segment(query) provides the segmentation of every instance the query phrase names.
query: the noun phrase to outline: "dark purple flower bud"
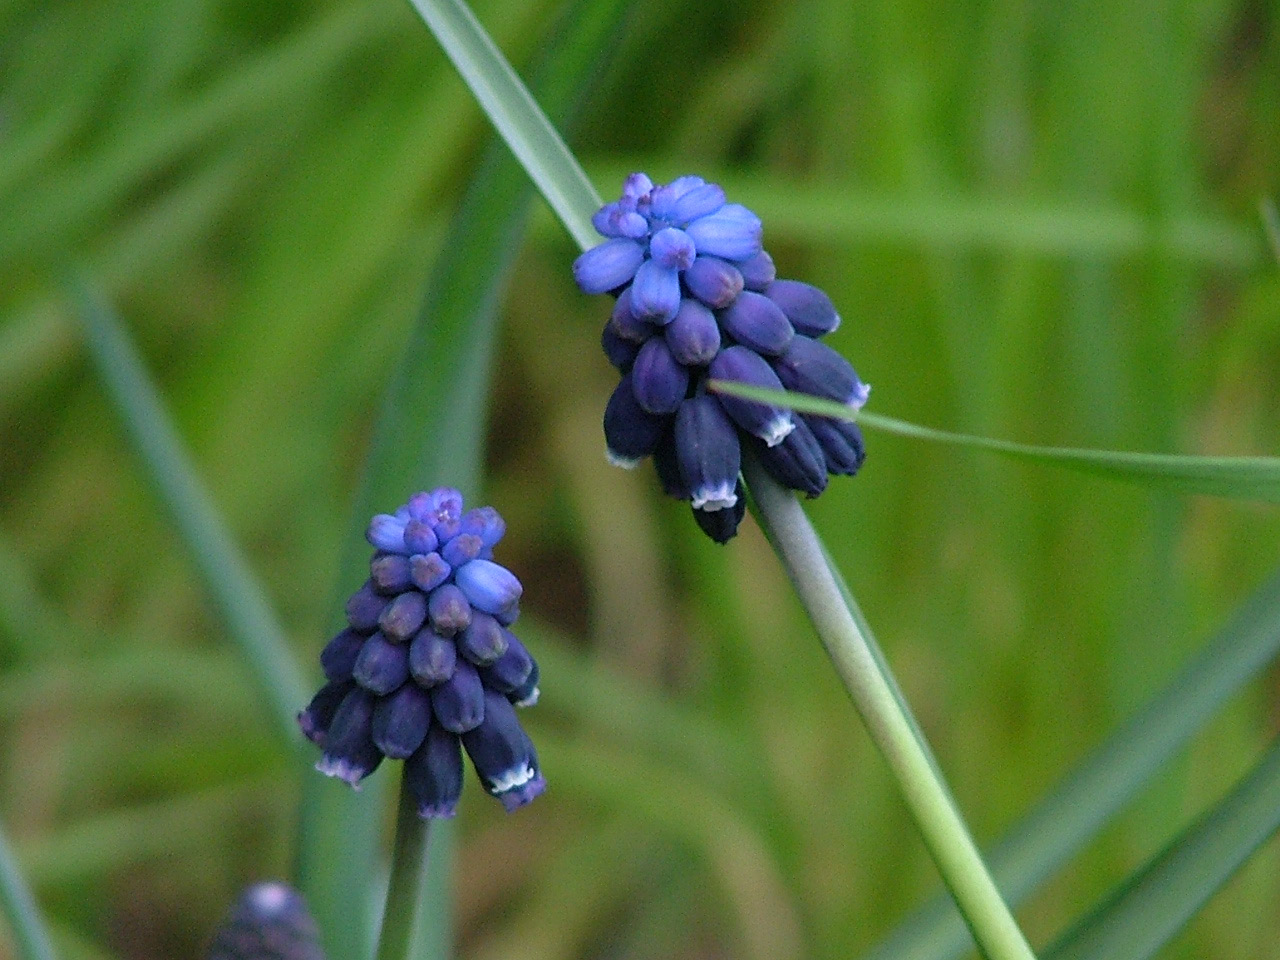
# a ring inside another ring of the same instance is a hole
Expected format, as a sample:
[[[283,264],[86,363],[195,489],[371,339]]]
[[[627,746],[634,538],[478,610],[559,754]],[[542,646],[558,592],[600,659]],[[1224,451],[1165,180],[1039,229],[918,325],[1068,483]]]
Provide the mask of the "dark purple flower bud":
[[[460,533],[442,547],[441,557],[455,569],[478,557],[484,545],[480,538],[473,534]]]
[[[762,354],[775,355],[782,353],[794,337],[794,331],[789,321],[779,307],[765,296],[748,291],[739,295],[731,305],[718,315],[725,331],[736,341]]]
[[[365,636],[352,629],[345,629],[330,640],[320,654],[320,660],[326,679],[332,682],[349,680],[358,654],[365,641]]]
[[[768,253],[762,250],[756,255],[736,264],[743,275],[745,288],[752,291],[761,292],[776,279],[776,270],[772,259]]]
[[[393,759],[406,759],[420,746],[426,736],[431,721],[431,706],[429,694],[415,683],[406,683],[391,695],[379,699],[375,706],[371,724],[372,736],[375,744],[386,757]]]
[[[443,543],[455,536],[459,532],[464,503],[462,495],[457,489],[441,487],[430,492],[431,501],[427,518],[440,543]]]
[[[351,680],[329,681],[322,686],[305,709],[298,714],[298,723],[305,736],[314,743],[323,747],[335,713],[346,696],[356,686]]]
[[[612,310],[610,324],[615,334],[621,339],[638,345],[644,342],[658,332],[658,327],[650,319],[637,316],[632,308],[632,288],[628,287],[619,297]]]
[[[717,398],[728,414],[742,429],[764,441],[767,446],[774,447],[783,441],[793,430],[793,418],[789,410],[726,394],[717,394]],[[759,387],[781,390],[783,385],[769,364],[755,351],[738,344],[722,350],[710,364],[709,374],[712,378]]]
[[[387,606],[379,618],[378,624],[381,631],[389,641],[404,642],[420,629],[427,617],[427,597],[417,590],[410,590],[395,597]]]
[[[693,240],[699,253],[736,261],[745,260],[756,255],[761,249],[762,224],[758,217],[740,204],[726,204],[714,214],[700,218],[688,224],[685,230]]]
[[[655,469],[664,492],[675,499],[686,501],[690,499],[690,493],[681,474],[673,428],[663,431],[663,436],[653,454]]]
[[[473,611],[471,623],[456,638],[458,652],[476,666],[486,666],[496,661],[506,652],[507,646],[506,636],[510,635],[492,616],[478,611]]]
[[[723,544],[734,537],[741,522],[745,515],[745,491],[740,482],[735,489],[736,501],[732,507],[711,511],[696,509],[692,511],[699,528],[715,542]]]
[[[485,686],[504,694],[510,694],[520,689],[527,681],[533,670],[533,659],[524,646],[511,632],[503,630],[503,639],[507,647],[502,655],[478,671]]]
[[[370,632],[376,629],[379,616],[386,605],[386,598],[378,596],[370,579],[348,599],[345,609],[349,624],[355,629],[362,632]]]
[[[432,723],[422,744],[405,763],[405,777],[416,801],[419,816],[425,818],[452,818],[461,794],[463,776],[461,752],[459,738]]]
[[[637,402],[642,409],[651,414],[660,415],[674,413],[685,396],[689,383],[689,374],[686,368],[676,361],[664,337],[653,337],[641,347],[631,374]]]
[[[444,683],[431,688],[430,694],[434,715],[441,726],[450,732],[460,734],[477,727],[484,720],[485,702],[483,687],[477,670],[470,662],[460,658],[450,679]]]
[[[433,630],[444,637],[451,637],[469,624],[471,616],[471,605],[461,589],[453,583],[447,583],[434,589],[428,597],[429,618]]]
[[[724,206],[726,200],[724,190],[717,184],[703,183],[688,190],[679,196],[672,206],[670,219],[677,223],[687,223],[714,214]]]
[[[409,665],[411,676],[425,689],[447,681],[452,677],[455,668],[457,652],[454,641],[440,636],[428,628],[424,628],[415,635],[409,645]]]
[[[681,297],[678,270],[666,267],[653,260],[646,260],[637,271],[631,287],[631,311],[636,318],[648,319],[657,324],[665,324],[674,316],[679,306]]]
[[[865,448],[863,436],[859,426],[852,422],[804,414],[802,419],[807,422],[823,450],[829,471],[835,474],[850,475],[856,474],[865,460]]]
[[[353,670],[353,677],[361,686],[375,694],[385,695],[399,688],[409,678],[408,647],[404,644],[391,642],[379,632],[368,637],[357,658]]]
[[[345,696],[334,715],[325,739],[323,757],[316,765],[316,769],[325,775],[342,779],[354,788],[381,762],[382,755],[372,740],[372,716],[376,697],[365,689],[356,686]]]
[[[773,477],[786,487],[804,492],[810,497],[816,497],[826,488],[828,480],[828,468],[825,456],[819,442],[803,419],[797,417],[792,431],[781,444],[771,447],[758,446],[757,452],[763,465]]]
[[[498,543],[504,535],[506,530],[505,522],[497,511],[491,507],[480,507],[468,511],[462,518],[460,535],[472,535],[477,536],[485,547],[492,547]]]
[[[677,228],[669,227],[658,231],[650,240],[650,255],[653,261],[665,269],[685,270],[693,263],[696,253],[693,242],[684,231]]]
[[[317,927],[301,895],[283,883],[269,882],[257,884],[246,889],[236,903],[230,914],[216,932],[205,960],[324,960]]]
[[[683,401],[675,419],[675,445],[682,478],[691,495],[691,503],[695,509],[715,510],[734,506],[736,499],[734,492],[740,467],[740,446],[736,429],[717,400],[709,395],[703,394]]]
[[[540,670],[535,659],[532,664],[529,675],[518,688],[507,694],[507,698],[515,707],[522,708],[533,706],[537,703],[540,695],[539,685],[540,675]]]
[[[632,373],[623,376],[610,398],[605,410],[603,422],[607,446],[607,457],[612,464],[628,469],[632,468],[652,452],[658,441],[667,418],[649,414],[640,407],[634,393]]]
[[[520,611],[518,601],[504,608],[493,615],[499,624],[505,627],[509,627],[518,619]]]
[[[574,278],[581,290],[589,294],[601,294],[622,286],[632,280],[644,260],[644,249],[637,241],[627,238],[615,238],[607,241],[587,251],[577,258],[573,265]]]
[[[385,595],[394,595],[408,588],[411,582],[409,560],[407,556],[400,554],[378,554],[370,563],[370,578],[376,592]]]
[[[686,366],[705,366],[714,358],[721,345],[720,329],[715,317],[707,307],[695,300],[686,298],[682,302],[677,314],[663,330],[666,343],[675,361]]]
[[[406,524],[404,537],[406,548],[410,554],[427,554],[436,550],[439,545],[439,541],[431,525],[431,520],[425,518],[412,519]]]
[[[508,813],[530,802],[544,791],[545,783],[540,774],[532,744],[522,728],[510,703],[499,693],[491,691],[485,694],[485,721],[477,727],[462,735],[462,742],[486,790],[503,802]]]
[[[601,345],[608,360],[621,373],[626,373],[631,369],[638,351],[638,346],[636,342],[622,339],[611,321],[604,326],[601,337]]]
[[[858,410],[866,401],[870,390],[858,377],[850,363],[836,351],[824,344],[804,336],[796,336],[781,355],[774,362],[774,367],[781,381],[788,389],[838,401]]]
[[[455,583],[474,609],[491,614],[497,613],[518,600],[522,593],[522,587],[518,579],[506,568],[491,561],[477,559],[455,570]]]
[[[833,331],[839,326],[841,319],[828,295],[816,286],[794,280],[775,280],[765,289],[764,294],[781,308],[797,333],[810,337],[817,338]]]
[[[452,568],[436,551],[425,554],[421,554],[410,557],[410,568],[411,580],[418,589],[428,593],[448,580],[452,573]]]
[[[372,519],[366,531],[366,540],[377,549],[393,553],[406,553],[403,537],[405,522],[394,516],[386,514],[379,514]]]
[[[683,278],[686,286],[697,299],[708,306],[718,309],[728,306],[744,288],[744,277],[737,267],[720,258],[708,256],[699,256],[685,272]]]

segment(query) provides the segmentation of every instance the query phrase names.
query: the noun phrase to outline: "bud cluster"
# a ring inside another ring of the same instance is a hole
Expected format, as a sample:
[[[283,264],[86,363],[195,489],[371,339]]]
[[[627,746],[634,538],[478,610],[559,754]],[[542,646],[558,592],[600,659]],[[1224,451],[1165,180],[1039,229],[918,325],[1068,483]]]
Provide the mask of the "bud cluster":
[[[857,411],[870,393],[846,359],[819,340],[838,326],[840,318],[827,294],[806,283],[776,278],[773,260],[763,249],[760,218],[742,205],[727,203],[723,188],[689,175],[657,187],[641,172],[626,179],[621,198],[600,208],[592,222],[605,241],[580,256],[574,263],[574,279],[586,294],[613,293],[617,302],[602,335],[603,351],[623,376],[605,408],[604,425],[609,461],[629,469],[651,454],[663,487],[672,496],[689,502],[700,528],[721,544],[733,536],[746,508],[739,476],[743,444],[750,446],[777,481],[815,497],[825,489],[829,474],[855,474],[866,456],[859,427],[847,421],[810,415],[705,390],[708,378],[807,393],[842,402]]]
[[[394,514],[374,516],[365,536],[375,548],[368,579],[346,604],[348,626],[327,643],[320,658],[327,682],[298,718],[304,733],[325,751],[316,768],[355,786],[386,757],[405,761],[405,776],[423,817],[453,817],[462,787],[461,751],[464,747],[485,788],[510,811],[535,799],[545,788],[534,748],[513,710],[537,702],[539,668],[524,646],[508,629],[517,618],[522,585],[510,571],[492,560],[492,551],[506,530],[498,512],[488,507],[463,511],[463,496],[453,488],[418,493]]]

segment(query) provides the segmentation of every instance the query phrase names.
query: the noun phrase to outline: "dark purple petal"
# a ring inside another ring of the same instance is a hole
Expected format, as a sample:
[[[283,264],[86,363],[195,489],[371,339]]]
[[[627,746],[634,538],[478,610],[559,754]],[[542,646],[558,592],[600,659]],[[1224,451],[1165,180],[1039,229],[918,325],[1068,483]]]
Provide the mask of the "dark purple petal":
[[[373,694],[356,686],[345,696],[334,715],[326,736],[322,758],[315,768],[325,775],[341,779],[354,787],[380,763],[383,756],[373,741],[371,727],[373,710],[376,699]]]
[[[772,363],[780,379],[787,389],[839,401],[857,410],[865,403],[869,390],[861,381],[848,361],[840,354],[826,345],[804,336],[796,336],[781,355]]]
[[[517,577],[504,567],[491,561],[476,559],[455,570],[455,582],[472,606],[477,610],[492,614],[502,610],[519,599],[522,593],[522,587]]]
[[[679,274],[675,268],[668,268],[653,260],[646,260],[637,271],[631,287],[631,312],[636,318],[649,320],[658,324],[665,324],[674,316],[680,304],[680,291]]]
[[[374,557],[370,564],[370,578],[376,592],[385,595],[394,595],[408,588],[411,582],[409,560],[406,555],[382,553]]]
[[[668,227],[658,231],[650,240],[650,255],[653,261],[664,268],[672,270],[685,270],[693,263],[696,253],[693,242],[684,231],[677,228]]]
[[[508,632],[490,615],[473,610],[471,622],[466,629],[457,635],[456,641],[458,652],[473,664],[479,667],[494,663],[506,652]]]
[[[619,297],[612,310],[610,322],[613,330],[619,338],[640,345],[658,332],[659,327],[649,319],[636,316],[632,309],[632,288],[628,287]]]
[[[479,537],[473,534],[460,533],[454,537],[441,549],[441,557],[455,569],[479,556],[485,545]]]
[[[576,259],[573,265],[573,272],[575,280],[582,291],[589,294],[602,294],[622,286],[632,280],[644,260],[644,248],[632,238],[615,238],[607,241],[585,252]]]
[[[808,426],[801,417],[796,417],[793,430],[781,443],[772,447],[757,445],[757,453],[768,472],[785,487],[803,492],[812,497],[818,496],[826,488],[828,480],[828,466],[821,446]]]
[[[745,289],[761,293],[771,283],[775,280],[776,274],[775,266],[772,259],[768,253],[762,250],[754,256],[736,263],[743,276]]]
[[[814,338],[820,337],[835,330],[839,325],[841,319],[828,295],[817,287],[796,280],[775,280],[765,289],[764,294],[781,308],[797,333]]]
[[[420,629],[427,617],[427,597],[417,590],[410,590],[395,597],[386,607],[379,618],[378,626],[387,639],[396,642],[405,642]]]
[[[484,686],[509,695],[523,686],[533,671],[533,659],[524,646],[510,631],[503,630],[503,640],[506,646],[503,653],[496,660],[478,669]]]
[[[789,410],[726,394],[717,394],[717,398],[728,414],[742,429],[764,441],[766,445],[773,447],[780,443],[793,431],[793,418]],[[783,385],[769,364],[755,351],[736,344],[721,351],[709,366],[709,376],[713,378],[758,387],[781,390]]]
[[[692,513],[700,529],[715,542],[723,544],[736,535],[737,530],[745,514],[745,492],[740,482],[735,491],[736,503],[730,508],[711,511],[694,509]]]
[[[375,706],[371,724],[372,736],[375,744],[389,759],[406,759],[418,748],[426,736],[431,721],[431,709],[430,698],[427,692],[414,683],[406,683],[391,695],[380,699]]]
[[[859,426],[852,422],[804,414],[802,418],[807,423],[824,451],[829,471],[834,474],[853,475],[857,473],[865,459],[865,448],[863,436]]]
[[[490,691],[485,694],[485,721],[477,727],[462,735],[462,742],[486,790],[502,801],[508,812],[531,801],[545,789],[531,742],[521,726],[514,710],[506,698],[496,692]]]
[[[433,631],[445,637],[450,637],[467,626],[471,616],[471,606],[463,592],[454,583],[446,583],[432,591],[428,599],[428,615]]]
[[[327,733],[338,708],[347,695],[355,686],[354,682],[349,680],[327,682],[315,695],[306,708],[299,713],[297,719],[302,732],[311,741],[323,747]]]
[[[691,494],[691,504],[697,509],[718,509],[732,507],[736,502],[735,490],[740,466],[740,445],[736,429],[715,397],[704,394],[683,401],[675,419],[675,441],[677,457],[684,484]]]
[[[674,413],[685,396],[689,383],[689,374],[687,368],[677,362],[663,337],[653,337],[641,347],[631,373],[637,404],[649,414],[660,415]]]
[[[463,733],[478,726],[484,720],[485,704],[483,686],[475,667],[464,659],[458,659],[453,675],[447,682],[431,688],[430,693],[434,715],[441,726],[452,733]]]
[[[445,682],[451,678],[455,668],[457,652],[454,641],[440,636],[427,627],[416,633],[409,645],[409,666],[411,674],[418,684],[426,688]]]
[[[601,346],[609,362],[621,373],[628,373],[632,367],[639,348],[636,342],[625,339],[619,335],[611,320],[604,326],[601,336]]]
[[[794,331],[789,321],[779,307],[765,296],[747,291],[739,295],[731,305],[719,314],[720,321],[725,331],[737,342],[761,354],[774,355],[782,353],[794,337]]]
[[[354,629],[364,632],[370,632],[376,629],[378,619],[387,602],[385,598],[377,594],[371,579],[347,600],[345,609],[348,622]]]
[[[715,213],[698,219],[688,224],[685,230],[693,240],[700,255],[705,254],[735,261],[745,260],[756,255],[761,249],[762,224],[758,217],[746,208],[738,204],[726,204]]]
[[[412,582],[422,591],[429,593],[448,579],[452,573],[452,568],[436,551],[425,554],[414,555],[410,559],[410,570]]]
[[[408,646],[402,643],[394,643],[379,633],[374,633],[364,644],[354,664],[353,677],[361,686],[375,694],[385,695],[399,688],[409,678]]]
[[[640,407],[634,392],[632,374],[624,375],[608,401],[603,420],[608,460],[615,465],[629,469],[635,466],[652,452],[658,441],[667,418],[649,414]]]
[[[454,816],[461,793],[463,776],[460,742],[457,736],[434,724],[429,729],[423,743],[405,763],[405,777],[416,801],[419,816],[425,818],[450,818]]]
[[[403,536],[405,523],[396,517],[388,514],[379,514],[372,519],[366,531],[366,540],[377,549],[393,553],[402,553],[406,552]]]
[[[744,286],[743,275],[737,267],[720,258],[708,256],[699,256],[683,275],[684,282],[689,291],[700,301],[710,307],[718,309],[728,306],[742,291]]]
[[[493,615],[497,622],[503,626],[509,626],[515,622],[518,618],[520,613],[518,601],[499,611]]]
[[[679,197],[671,208],[671,221],[678,223],[686,223],[716,213],[725,203],[725,192],[718,184],[704,183],[693,187]]]
[[[690,492],[686,486],[680,471],[673,425],[671,429],[664,430],[662,438],[655,449],[653,455],[655,469],[664,492],[675,499],[686,501],[690,499]]]
[[[665,340],[675,361],[686,366],[705,366],[714,358],[721,345],[720,329],[715,317],[707,307],[693,299],[685,298],[673,319],[663,330]]]
[[[367,637],[352,629],[344,629],[328,642],[320,654],[320,660],[326,679],[332,682],[350,680],[357,656]]]

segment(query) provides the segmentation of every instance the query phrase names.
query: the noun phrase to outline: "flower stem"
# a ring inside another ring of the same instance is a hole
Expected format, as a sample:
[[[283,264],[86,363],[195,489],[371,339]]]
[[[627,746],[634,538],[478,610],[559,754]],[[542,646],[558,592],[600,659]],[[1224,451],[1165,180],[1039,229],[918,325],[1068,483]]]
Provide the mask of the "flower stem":
[[[784,566],[840,678],[892,772],[929,851],[966,920],[981,952],[990,960],[1034,960],[1034,954],[995,885],[945,785],[894,694],[892,684],[850,612],[825,557],[822,544],[795,496],[777,483],[754,458],[744,457],[744,472],[759,519]]]
[[[415,801],[406,781],[402,776],[389,882],[378,946],[375,960],[413,960],[414,931],[426,878],[430,821],[418,816]]]

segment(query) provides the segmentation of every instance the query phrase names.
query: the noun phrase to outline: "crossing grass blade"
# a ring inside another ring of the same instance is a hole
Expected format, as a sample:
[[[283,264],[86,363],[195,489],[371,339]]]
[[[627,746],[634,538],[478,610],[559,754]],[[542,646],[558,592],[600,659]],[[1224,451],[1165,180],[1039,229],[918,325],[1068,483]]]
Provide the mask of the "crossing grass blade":
[[[1031,445],[934,429],[886,416],[853,410],[841,403],[801,393],[760,388],[719,380],[709,381],[709,389],[807,413],[847,420],[889,433],[992,452],[1026,462],[1057,466],[1172,492],[1207,495],[1280,504],[1280,458],[1177,455]]]
[[[4,831],[0,829],[0,904],[13,934],[18,960],[54,960],[55,956],[43,918],[32,894],[23,877]]]

